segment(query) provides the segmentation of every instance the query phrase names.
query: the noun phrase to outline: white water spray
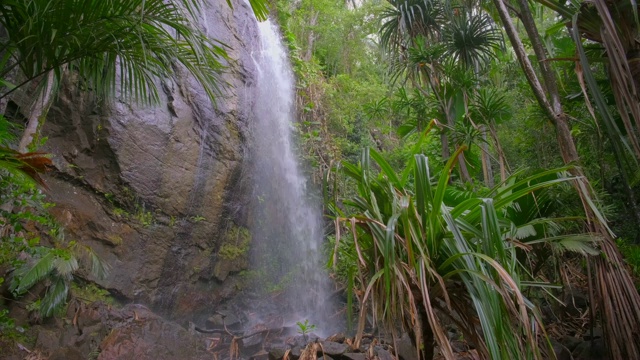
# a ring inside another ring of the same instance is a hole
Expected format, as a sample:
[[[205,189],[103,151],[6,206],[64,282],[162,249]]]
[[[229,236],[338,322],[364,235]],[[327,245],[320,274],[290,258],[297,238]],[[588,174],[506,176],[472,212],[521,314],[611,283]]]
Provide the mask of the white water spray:
[[[284,311],[285,318],[296,321],[308,320],[317,325],[320,331],[329,331],[329,281],[322,265],[321,243],[323,239],[322,216],[319,206],[312,203],[309,189],[295,157],[292,136],[294,117],[295,80],[277,28],[271,21],[259,22],[260,50],[253,53],[257,71],[257,81],[253,123],[253,147],[252,151],[254,186],[253,245],[253,262],[261,280],[262,290],[268,292],[282,291],[280,311]]]

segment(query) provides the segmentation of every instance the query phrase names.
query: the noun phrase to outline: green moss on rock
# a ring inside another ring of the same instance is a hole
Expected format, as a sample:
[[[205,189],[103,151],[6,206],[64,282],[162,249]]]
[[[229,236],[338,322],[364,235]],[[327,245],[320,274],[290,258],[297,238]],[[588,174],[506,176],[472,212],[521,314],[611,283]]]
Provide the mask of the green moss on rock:
[[[227,233],[225,237],[224,244],[220,247],[219,254],[220,258],[227,260],[233,260],[247,254],[251,240],[251,235],[249,230],[243,227],[233,226]]]

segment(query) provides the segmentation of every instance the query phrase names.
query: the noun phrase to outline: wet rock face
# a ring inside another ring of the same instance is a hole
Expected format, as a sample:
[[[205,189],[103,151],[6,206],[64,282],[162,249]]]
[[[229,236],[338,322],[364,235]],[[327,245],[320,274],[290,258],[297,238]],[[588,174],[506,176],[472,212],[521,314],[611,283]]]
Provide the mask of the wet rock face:
[[[232,11],[224,1],[208,3],[201,25],[204,32],[232,48],[228,52],[232,61],[221,80],[229,84],[214,108],[198,83],[183,71],[174,79],[158,79],[161,102],[155,106],[134,106],[121,99],[106,105],[70,89],[63,90],[50,112],[42,134],[48,138],[44,151],[52,152],[57,171],[48,179],[50,201],[58,205],[51,211],[66,229],[67,238],[89,245],[112,267],[108,279],[96,281],[123,300],[147,303],[162,314],[177,317],[197,315],[228,297],[240,286],[233,275],[242,269],[237,266],[228,266],[214,275],[219,258],[218,253],[227,233],[245,226],[248,188],[243,171],[251,103],[250,93],[253,70],[250,42],[257,37],[257,28],[250,8],[242,2],[235,3]]]

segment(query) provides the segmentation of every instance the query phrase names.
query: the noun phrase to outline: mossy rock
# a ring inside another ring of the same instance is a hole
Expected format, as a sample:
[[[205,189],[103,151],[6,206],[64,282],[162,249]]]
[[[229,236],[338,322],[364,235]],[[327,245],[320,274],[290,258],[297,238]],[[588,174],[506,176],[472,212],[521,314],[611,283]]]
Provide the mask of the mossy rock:
[[[218,260],[214,267],[214,276],[220,281],[224,281],[230,273],[239,272],[248,269],[248,257],[251,240],[251,233],[247,228],[235,226],[228,230],[224,237],[223,243],[220,247],[218,253]]]
[[[225,234],[224,242],[221,246],[218,253],[221,259],[228,260],[233,260],[239,258],[248,254],[251,241],[251,234],[249,230],[243,227],[234,226]]]

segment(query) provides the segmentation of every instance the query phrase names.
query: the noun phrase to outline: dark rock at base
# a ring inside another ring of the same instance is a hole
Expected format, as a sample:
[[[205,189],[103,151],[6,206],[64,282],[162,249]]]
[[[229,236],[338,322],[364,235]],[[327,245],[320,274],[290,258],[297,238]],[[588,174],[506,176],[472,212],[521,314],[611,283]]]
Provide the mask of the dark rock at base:
[[[367,360],[367,356],[365,354],[361,353],[346,353],[341,356],[345,359],[352,360]]]
[[[126,317],[126,321],[117,324],[100,345],[101,352],[97,360],[131,360],[150,359],[159,360],[182,359],[209,359],[212,355],[207,353],[203,339],[191,333],[177,324],[164,320],[144,307],[134,306],[126,306],[120,313]]]
[[[292,348],[290,354],[289,354],[292,359],[295,360],[299,358],[301,354],[302,350],[303,349],[299,346],[296,346]]]
[[[564,298],[564,303],[567,305],[563,308],[569,315],[574,316],[578,316],[587,308],[589,303],[587,295],[578,290],[572,290],[567,293]]]
[[[577,346],[573,353],[574,360],[605,360],[609,358],[604,343],[603,339],[595,339],[593,342],[589,341],[585,341]]]
[[[582,340],[572,336],[566,336],[561,339],[561,344],[565,346],[568,349],[573,352],[576,348],[578,345],[582,343]]]
[[[50,353],[56,349],[60,348],[60,334],[55,331],[47,329],[42,329],[38,333],[36,341],[36,348],[37,348],[45,352]]]
[[[603,338],[603,332],[601,328],[597,327],[592,330],[593,331],[588,331],[583,335],[583,339],[586,340],[596,339]]]
[[[570,350],[565,346],[559,342],[555,341],[556,340],[551,339],[551,343],[557,360],[573,360],[573,357]]]
[[[361,349],[368,349],[372,342],[372,338],[368,337],[363,337],[360,344]]]
[[[270,349],[269,354],[269,360],[279,360],[283,358],[287,350],[283,348],[278,347]]]
[[[239,318],[233,314],[232,315],[231,313],[226,315],[224,319],[224,323],[227,327],[231,329],[235,329],[241,326],[241,322]]]
[[[258,333],[256,334],[241,340],[241,344],[242,352],[246,354],[247,353],[253,353],[257,351],[261,348],[264,338],[262,333]]]
[[[400,359],[407,360],[411,360],[415,359],[417,355],[416,350],[413,344],[409,335],[405,333],[397,342],[397,353]]]
[[[269,360],[269,354],[268,352],[264,350],[261,350],[251,356],[250,359],[251,360]]]
[[[333,356],[344,354],[349,348],[349,346],[344,344],[339,343],[330,341],[326,341],[322,343],[322,347],[325,354]]]
[[[45,324],[33,326],[30,330],[37,334],[35,347],[30,354],[47,355],[53,360],[84,360],[92,358],[99,353],[98,360],[142,360],[146,359],[163,360],[183,359],[188,360],[210,360],[212,354],[207,352],[207,339],[196,333],[192,333],[174,322],[165,320],[144,306],[132,304],[119,309],[115,309],[103,303],[98,302],[89,305],[79,304],[72,313],[73,317],[58,321],[51,321]],[[26,354],[22,348],[16,347],[17,351],[13,351],[14,346],[10,344],[0,344],[0,359],[23,359]],[[36,359],[47,359],[46,355]]]
[[[380,346],[376,346],[374,349],[379,359],[380,360],[395,360],[391,353]]]
[[[339,334],[335,334],[328,337],[325,341],[328,341],[340,343],[344,343],[346,339],[346,336],[342,333],[337,333]]]
[[[205,323],[206,327],[210,329],[214,328],[218,326],[222,326],[223,324],[223,319],[221,315],[220,314],[216,314],[212,316],[211,316],[207,319]]]
[[[292,347],[299,347],[304,348],[307,344],[315,341],[319,341],[321,340],[318,335],[312,333],[304,336],[303,335],[299,335],[289,338],[286,343]]]
[[[48,360],[83,360],[85,359],[83,355],[78,351],[72,348],[63,348],[55,350],[49,357]]]
[[[326,355],[318,357],[318,360],[333,360],[333,358],[325,354]]]

